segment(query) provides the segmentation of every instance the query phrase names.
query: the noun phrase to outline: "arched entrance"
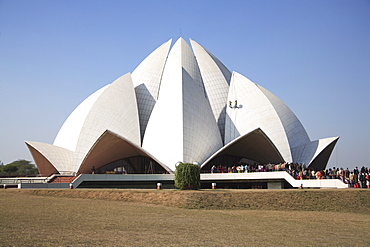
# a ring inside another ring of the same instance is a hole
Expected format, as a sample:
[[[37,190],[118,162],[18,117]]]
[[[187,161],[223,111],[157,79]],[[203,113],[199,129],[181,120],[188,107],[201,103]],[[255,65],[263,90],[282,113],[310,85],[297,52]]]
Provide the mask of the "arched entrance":
[[[135,156],[117,160],[102,166],[96,170],[96,173],[115,174],[170,174],[164,168],[151,158],[143,156]]]
[[[201,173],[207,173],[211,172],[211,169],[214,164],[217,168],[216,172],[222,172],[227,173],[229,169],[235,166],[246,165],[252,166],[257,164],[257,162],[246,158],[241,156],[229,155],[221,155],[214,158],[201,168]]]

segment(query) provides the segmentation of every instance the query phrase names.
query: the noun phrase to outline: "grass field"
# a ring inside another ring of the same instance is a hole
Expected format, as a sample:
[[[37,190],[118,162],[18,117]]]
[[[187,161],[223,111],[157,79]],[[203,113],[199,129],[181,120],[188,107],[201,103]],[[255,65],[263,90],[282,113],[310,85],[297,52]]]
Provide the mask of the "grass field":
[[[88,190],[12,190],[0,190],[0,246],[365,246],[369,246],[370,215],[369,210],[370,190],[315,190],[303,192],[298,190],[280,191],[260,190],[256,191],[246,190],[184,192],[180,191]],[[307,208],[302,205],[310,198],[317,201]],[[267,204],[258,208],[252,202],[259,198],[258,204]],[[337,206],[341,200],[344,204],[353,202],[345,207]],[[271,203],[280,204],[275,211]],[[288,201],[293,201],[288,205],[283,205]],[[289,197],[284,201],[281,196]],[[289,208],[295,204],[297,208]],[[235,205],[242,202],[243,206]]]

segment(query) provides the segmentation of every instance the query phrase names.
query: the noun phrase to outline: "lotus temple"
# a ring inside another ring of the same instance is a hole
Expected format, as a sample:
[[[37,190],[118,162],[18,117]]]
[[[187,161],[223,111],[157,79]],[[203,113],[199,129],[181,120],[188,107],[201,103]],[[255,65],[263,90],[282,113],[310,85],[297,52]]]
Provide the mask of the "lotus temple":
[[[138,186],[156,182],[172,184],[176,166],[180,161],[199,165],[202,173],[202,182],[209,184],[213,182],[241,183],[246,182],[263,183],[267,180],[265,187],[269,188],[286,183],[291,178],[272,177],[264,178],[265,174],[251,173],[246,177],[234,177],[238,174],[210,174],[212,166],[232,166],[242,164],[303,164],[310,169],[319,170],[325,169],[338,137],[311,140],[298,118],[278,97],[260,85],[253,82],[240,73],[231,71],[210,52],[193,40],[188,44],[182,37],[172,44],[172,40],[165,42],[144,59],[131,73],[125,74],[110,84],[103,86],[84,100],[67,118],[52,144],[30,141],[26,142],[42,177],[58,176],[71,178],[70,182],[80,179],[79,186],[111,184],[133,185]]]

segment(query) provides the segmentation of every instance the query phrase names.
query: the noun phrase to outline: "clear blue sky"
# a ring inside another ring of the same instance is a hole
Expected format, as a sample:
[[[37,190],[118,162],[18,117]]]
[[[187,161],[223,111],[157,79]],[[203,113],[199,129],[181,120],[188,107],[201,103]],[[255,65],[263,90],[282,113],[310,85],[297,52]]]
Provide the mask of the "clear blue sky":
[[[74,108],[93,92],[124,74],[131,71],[148,55],[161,44],[171,38],[175,40],[181,36],[187,40],[192,38],[214,54],[232,71],[237,71],[275,94],[288,105],[301,121],[312,140],[335,136],[341,137],[329,162],[329,167],[339,167],[370,166],[370,0],[305,0],[207,1],[203,0],[169,1],[122,1],[65,0],[61,1],[35,0],[0,0],[0,160],[6,164],[18,159],[32,160],[24,141],[38,141],[52,144],[61,126]]]

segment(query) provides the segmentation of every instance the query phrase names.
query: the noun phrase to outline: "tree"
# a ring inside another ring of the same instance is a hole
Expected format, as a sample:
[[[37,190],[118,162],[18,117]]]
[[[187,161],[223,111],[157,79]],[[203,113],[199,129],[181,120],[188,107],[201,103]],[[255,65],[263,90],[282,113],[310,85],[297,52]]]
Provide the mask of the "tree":
[[[2,167],[2,169],[3,172],[10,174],[16,173],[18,169],[16,165],[13,164],[9,164]]]
[[[29,161],[21,159],[0,167],[0,175],[5,176],[34,176],[38,174],[38,170],[35,165],[30,162],[32,161]]]
[[[200,166],[189,163],[181,163],[176,166],[175,177],[175,186],[180,189],[183,190],[189,189],[192,190],[198,190],[200,187]]]

